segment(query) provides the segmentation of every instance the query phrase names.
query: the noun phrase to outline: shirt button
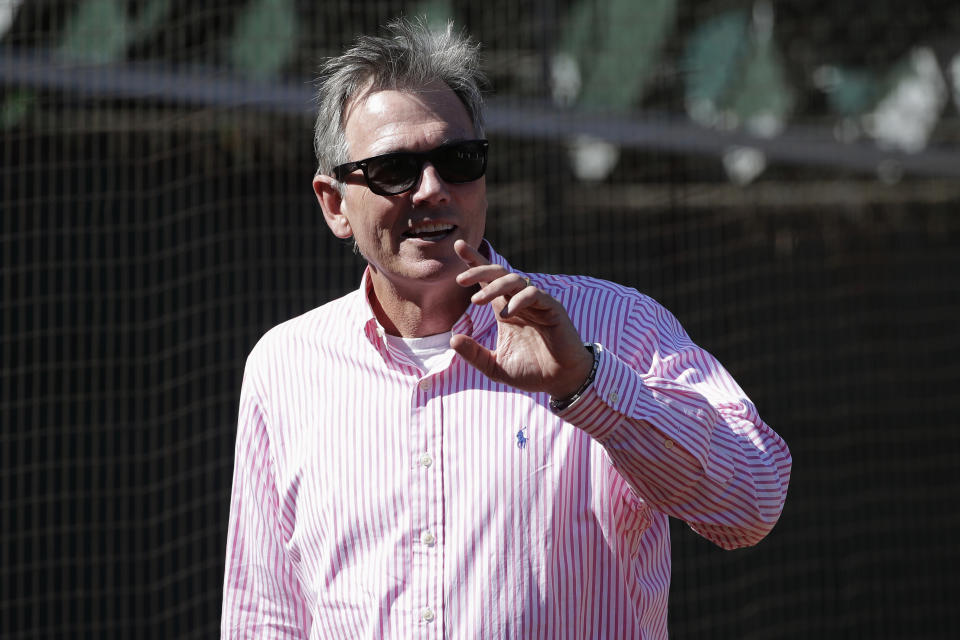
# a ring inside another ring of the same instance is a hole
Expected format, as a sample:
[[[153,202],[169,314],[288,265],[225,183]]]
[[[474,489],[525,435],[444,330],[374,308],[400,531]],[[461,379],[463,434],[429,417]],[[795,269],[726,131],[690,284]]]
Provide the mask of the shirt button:
[[[419,385],[420,389],[425,391],[429,390],[432,386],[432,381],[429,377],[420,381]]]
[[[420,465],[426,468],[431,466],[433,462],[432,456],[428,453],[423,453],[421,456],[419,461]]]
[[[431,608],[427,607],[422,610],[421,615],[421,619],[427,622],[431,622],[436,618],[435,614]]]
[[[420,539],[423,544],[429,546],[433,546],[436,541],[435,537],[432,533],[428,531],[423,531],[421,535]]]
[[[673,448],[674,444],[675,444],[673,440],[668,438],[669,439],[665,439],[663,444],[665,448],[669,449]]]
[[[618,402],[619,398],[618,393],[615,391],[611,391],[608,395],[608,401],[612,404],[614,404]]]

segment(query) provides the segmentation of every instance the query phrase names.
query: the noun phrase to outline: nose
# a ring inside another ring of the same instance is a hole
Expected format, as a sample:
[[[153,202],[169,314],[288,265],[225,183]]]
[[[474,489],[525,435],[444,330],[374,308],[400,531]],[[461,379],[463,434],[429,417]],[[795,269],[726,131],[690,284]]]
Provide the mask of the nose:
[[[429,161],[425,163],[420,176],[419,182],[414,188],[412,192],[412,201],[414,205],[434,205],[443,203],[449,200],[450,196],[447,183],[442,179],[433,165]]]

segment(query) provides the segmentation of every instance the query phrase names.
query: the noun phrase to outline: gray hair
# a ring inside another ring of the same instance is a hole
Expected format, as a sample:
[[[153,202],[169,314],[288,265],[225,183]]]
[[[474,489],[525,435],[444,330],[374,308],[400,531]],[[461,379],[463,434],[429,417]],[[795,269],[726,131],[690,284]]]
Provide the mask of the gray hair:
[[[409,21],[401,17],[385,25],[391,37],[360,36],[352,47],[341,55],[326,60],[321,67],[317,88],[318,114],[315,127],[314,146],[318,164],[318,173],[330,175],[333,167],[349,161],[344,125],[344,110],[360,91],[378,91],[390,89],[411,90],[423,89],[436,82],[443,82],[453,91],[464,105],[478,136],[483,134],[484,107],[480,86],[486,81],[479,63],[479,45],[463,33],[455,32],[452,21],[448,23],[445,31],[431,31],[424,20]]]

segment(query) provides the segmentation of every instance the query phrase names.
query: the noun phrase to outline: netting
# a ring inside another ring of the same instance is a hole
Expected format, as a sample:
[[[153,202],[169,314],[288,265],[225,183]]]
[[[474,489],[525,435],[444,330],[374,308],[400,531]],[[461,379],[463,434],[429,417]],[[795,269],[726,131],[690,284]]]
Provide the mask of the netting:
[[[674,638],[957,637],[958,498],[960,310],[960,181],[960,11],[949,2],[873,2],[868,12],[855,3],[548,1],[320,3],[289,0],[190,3],[183,0],[0,1],[0,328],[0,498],[2,502],[0,632],[3,637],[202,638],[218,632],[238,389],[245,355],[266,328],[355,288],[363,264],[326,229],[309,186],[313,171],[310,86],[318,61],[402,11],[454,18],[483,43],[491,89],[488,238],[522,269],[594,274],[645,290],[674,311],[694,337],[722,360],[793,449],[794,477],[783,518],[770,537],[754,549],[724,553],[676,524],[670,626]]]

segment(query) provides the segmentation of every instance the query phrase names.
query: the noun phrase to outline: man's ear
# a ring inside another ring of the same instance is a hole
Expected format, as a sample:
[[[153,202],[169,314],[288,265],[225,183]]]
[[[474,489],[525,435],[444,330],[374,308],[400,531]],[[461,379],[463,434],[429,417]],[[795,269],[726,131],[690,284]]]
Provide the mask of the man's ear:
[[[343,211],[343,198],[338,187],[337,183],[333,177],[317,174],[313,180],[313,188],[323,213],[326,222],[335,236],[342,239],[350,238],[353,234],[350,224]]]

